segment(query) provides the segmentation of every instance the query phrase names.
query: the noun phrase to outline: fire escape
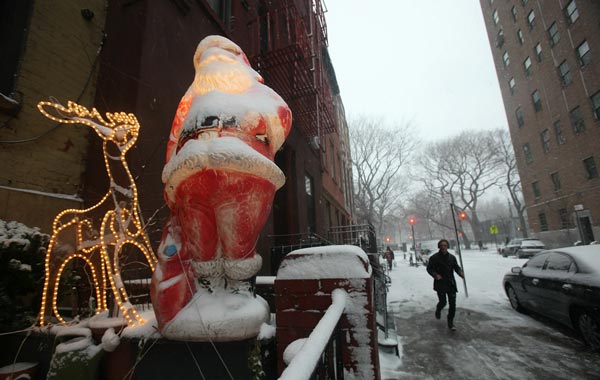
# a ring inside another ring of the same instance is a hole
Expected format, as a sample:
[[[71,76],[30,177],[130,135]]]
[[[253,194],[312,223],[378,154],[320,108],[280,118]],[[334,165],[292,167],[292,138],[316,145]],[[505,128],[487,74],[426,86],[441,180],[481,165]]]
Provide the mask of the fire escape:
[[[317,138],[336,131],[336,124],[334,120],[333,102],[331,86],[326,67],[330,65],[327,54],[327,33],[322,0],[279,0],[259,7],[259,16],[249,23],[250,47],[248,56],[253,67],[263,76],[266,84],[280,94],[292,110],[295,124],[306,138]]]

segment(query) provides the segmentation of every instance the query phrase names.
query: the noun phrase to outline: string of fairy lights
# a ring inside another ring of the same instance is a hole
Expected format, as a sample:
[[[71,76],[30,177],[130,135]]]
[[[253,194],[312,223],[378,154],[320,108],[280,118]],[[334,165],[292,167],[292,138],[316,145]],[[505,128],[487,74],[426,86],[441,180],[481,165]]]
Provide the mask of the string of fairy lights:
[[[98,301],[96,315],[108,309],[108,291],[111,291],[119,310],[130,327],[146,323],[130,302],[120,272],[120,259],[124,246],[133,245],[142,252],[153,272],[157,261],[151,246],[139,213],[138,191],[126,161],[126,153],[137,141],[140,125],[136,117],[130,113],[107,113],[105,118],[94,108],[90,110],[72,101],[68,102],[66,108],[57,102],[38,102],[38,110],[49,119],[66,124],[81,124],[91,127],[103,141],[103,153],[106,171],[110,181],[110,187],[107,193],[97,204],[86,209],[66,209],[59,213],[53,221],[51,236],[45,260],[45,276],[39,320],[40,325],[48,324],[47,315],[47,303],[51,300],[51,310],[60,323],[67,323],[58,310],[59,286],[62,273],[71,260],[82,259],[91,269],[93,283]],[[74,228],[76,232],[76,249],[61,258],[56,252],[60,237]],[[89,216],[93,213],[102,211],[103,206],[108,209],[103,216],[98,236],[94,236],[92,241],[84,239],[84,232],[93,230],[94,225]],[[127,186],[118,186],[111,170],[111,161],[118,160],[129,181]],[[121,153],[118,157],[110,156],[107,149],[109,143],[115,144]],[[100,268],[91,258],[96,251],[100,253]],[[117,193],[128,200],[125,204],[117,199]],[[56,260],[61,260],[58,269],[54,272],[54,266]],[[58,116],[50,113],[46,109],[52,109]],[[124,208],[128,202],[130,209]]]

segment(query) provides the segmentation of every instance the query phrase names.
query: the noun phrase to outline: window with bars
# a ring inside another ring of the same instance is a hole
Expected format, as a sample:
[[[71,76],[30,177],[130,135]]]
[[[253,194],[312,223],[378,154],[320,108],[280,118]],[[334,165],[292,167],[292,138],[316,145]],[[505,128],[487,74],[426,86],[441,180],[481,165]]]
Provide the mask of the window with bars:
[[[514,5],[511,9],[512,19],[513,17],[513,22],[516,22],[517,20],[517,11],[515,6]]]
[[[559,120],[555,122],[554,122],[553,126],[555,134],[557,144],[560,145],[566,143],[566,139],[563,134],[562,131],[561,125]]]
[[[559,66],[559,75],[563,86],[567,86],[572,83],[572,76],[570,68],[570,66],[566,60],[564,60]]]
[[[576,5],[575,0],[571,0],[564,9],[565,14],[567,21],[568,24],[571,25],[576,22],[579,17],[579,12]]]
[[[540,227],[540,231],[548,231],[548,224],[546,214],[542,212],[543,213],[539,213],[538,216]]]
[[[528,1],[529,0],[521,0],[522,6],[525,7],[527,5]]]
[[[510,79],[508,85],[509,83],[509,87],[511,95],[515,95],[514,94],[516,83],[514,77]],[[599,93],[600,95],[600,92]]]
[[[505,67],[507,67],[509,65],[510,61],[508,52],[504,52],[503,57],[503,62]]]
[[[531,74],[532,61],[531,60],[529,56],[528,56],[523,63],[525,74],[526,76],[530,76]]]
[[[568,210],[566,208],[562,208],[558,210],[559,217],[559,221],[561,229],[566,229],[571,227],[571,224],[569,220]]]
[[[535,14],[534,10],[531,10],[528,14],[527,18],[530,31],[531,30],[532,30],[535,25]]]
[[[540,182],[536,181],[532,183],[532,190],[535,198],[537,199],[541,197],[541,193],[539,183]]]
[[[549,152],[550,150],[550,133],[548,129],[546,129],[542,131],[540,135],[543,151],[545,153]]]
[[[493,21],[496,26],[499,22],[498,10],[494,10],[492,15],[493,17]]]
[[[531,96],[534,108],[535,111],[538,112],[542,109],[542,105],[541,98],[540,94],[538,90],[535,90],[532,94]]]
[[[598,178],[598,172],[597,167],[595,163],[594,157],[589,157],[583,160],[584,168],[586,173],[586,177],[587,179],[591,179]]]
[[[560,39],[560,34],[558,30],[558,27],[556,22],[555,22],[549,27],[548,31],[549,37],[549,42],[551,47],[555,46],[559,41]]]
[[[594,94],[590,97],[592,104],[593,112],[596,119],[600,120],[600,90]]]
[[[525,143],[523,146],[523,152],[525,157],[526,163],[529,163],[533,162],[533,159],[529,144],[530,143]]]
[[[573,130],[575,134],[579,134],[585,131],[585,125],[583,117],[583,115],[579,106],[576,107],[570,111],[570,119]]]
[[[518,107],[515,111],[515,115],[519,128],[522,128],[524,125],[524,118],[523,113],[520,107]]]
[[[585,40],[576,48],[577,56],[581,67],[582,66],[583,67],[589,64],[591,60],[591,57],[590,50],[588,42]]]
[[[553,185],[554,190],[557,191],[561,190],[562,186],[561,187],[561,182],[560,177],[558,172],[555,172],[550,174]]]
[[[505,41],[503,29],[501,27],[500,30],[498,32],[496,39],[496,47],[501,48],[504,44]]]
[[[541,62],[542,60],[542,48],[540,43],[537,43],[534,48],[535,55],[538,62]]]

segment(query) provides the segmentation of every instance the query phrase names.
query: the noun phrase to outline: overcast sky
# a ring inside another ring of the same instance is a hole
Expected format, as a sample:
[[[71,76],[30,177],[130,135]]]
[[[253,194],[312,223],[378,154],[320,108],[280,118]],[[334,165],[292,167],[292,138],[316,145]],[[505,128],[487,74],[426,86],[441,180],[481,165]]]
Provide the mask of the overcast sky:
[[[419,0],[415,1],[397,0],[325,0],[330,52],[348,118],[358,114],[382,116],[389,122],[410,121],[416,125],[420,136],[426,139],[453,136],[464,130],[507,128],[507,122],[480,6],[478,0]]]

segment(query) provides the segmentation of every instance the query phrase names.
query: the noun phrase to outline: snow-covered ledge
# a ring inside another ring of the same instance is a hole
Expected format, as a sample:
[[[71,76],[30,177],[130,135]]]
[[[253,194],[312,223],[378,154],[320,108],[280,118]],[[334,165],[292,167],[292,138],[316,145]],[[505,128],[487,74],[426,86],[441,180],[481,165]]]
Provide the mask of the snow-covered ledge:
[[[325,316],[331,306],[334,293],[343,290],[347,295],[344,309],[340,317],[341,357],[345,378],[380,379],[375,312],[374,308],[372,271],[366,253],[358,247],[347,245],[336,245],[310,248],[293,251],[285,257],[280,266],[275,280],[276,338],[278,350],[278,369],[281,374],[286,367],[286,359],[300,345],[303,338],[308,338]],[[295,359],[303,362],[302,366],[313,365],[300,358]],[[284,350],[289,346],[289,351],[286,356]]]
[[[284,357],[288,356],[292,356],[291,361],[280,377],[280,380],[308,380],[311,376],[320,358],[322,353],[325,349],[332,334],[343,312],[346,305],[347,293],[341,289],[335,289],[332,294],[332,303],[325,313],[325,314],[297,352],[288,354],[288,349],[293,349],[293,343],[289,345],[284,353]]]

